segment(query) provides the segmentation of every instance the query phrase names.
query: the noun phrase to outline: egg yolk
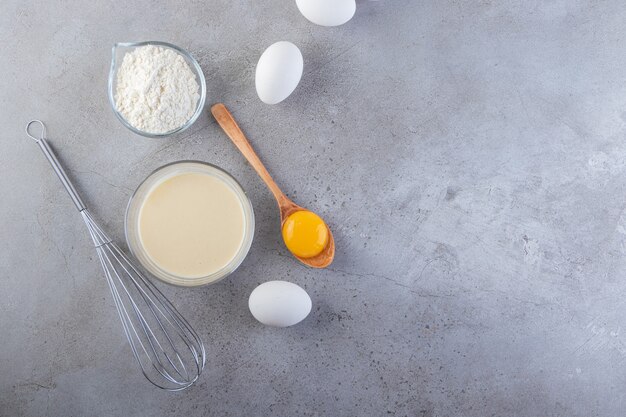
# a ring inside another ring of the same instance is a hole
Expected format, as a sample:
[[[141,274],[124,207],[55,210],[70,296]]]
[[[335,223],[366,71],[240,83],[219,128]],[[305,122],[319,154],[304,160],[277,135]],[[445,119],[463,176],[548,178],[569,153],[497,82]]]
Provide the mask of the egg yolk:
[[[283,239],[287,247],[293,254],[302,258],[308,258],[313,257],[321,253],[328,243],[329,237],[328,228],[322,219],[314,213],[309,211],[297,211],[289,216],[284,223],[282,230]]]

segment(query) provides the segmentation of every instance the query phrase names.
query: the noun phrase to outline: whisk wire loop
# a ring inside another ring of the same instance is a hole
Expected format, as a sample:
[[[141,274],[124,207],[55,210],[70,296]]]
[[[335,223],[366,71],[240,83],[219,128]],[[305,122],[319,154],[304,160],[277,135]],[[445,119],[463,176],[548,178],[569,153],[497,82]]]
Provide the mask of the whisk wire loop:
[[[154,384],[164,389],[175,390],[183,389],[195,382],[204,367],[205,352],[200,338],[181,315],[157,288],[141,274],[128,258],[95,222],[87,209],[81,213],[91,235],[105,273],[129,343],[144,375]],[[192,372],[185,363],[181,349],[186,349],[193,359]],[[150,370],[157,374],[174,387],[166,386],[156,381]],[[145,307],[143,311],[134,299],[143,299]]]

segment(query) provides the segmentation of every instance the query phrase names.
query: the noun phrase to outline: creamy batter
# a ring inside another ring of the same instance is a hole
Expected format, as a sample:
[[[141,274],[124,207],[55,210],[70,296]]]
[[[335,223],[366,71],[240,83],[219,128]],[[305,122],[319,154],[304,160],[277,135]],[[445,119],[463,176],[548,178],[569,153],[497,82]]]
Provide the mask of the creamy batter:
[[[153,188],[144,199],[139,214],[139,235],[141,243],[148,257],[163,270],[180,277],[193,278],[208,276],[223,268],[231,262],[243,244],[245,221],[243,207],[236,193],[220,179],[204,173],[182,173],[167,179]]]

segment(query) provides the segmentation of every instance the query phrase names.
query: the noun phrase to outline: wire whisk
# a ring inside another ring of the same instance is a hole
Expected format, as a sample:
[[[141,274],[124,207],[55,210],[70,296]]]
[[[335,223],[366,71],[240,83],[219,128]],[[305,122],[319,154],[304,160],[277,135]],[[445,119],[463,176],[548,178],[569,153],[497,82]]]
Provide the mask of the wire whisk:
[[[38,144],[66,189],[80,213],[88,229],[104,272],[127,339],[134,355],[145,377],[155,386],[170,391],[180,391],[190,386],[196,381],[204,368],[206,356],[204,345],[196,332],[163,294],[134,264],[107,235],[95,221],[63,169],[47,141],[45,124],[38,120],[33,120],[26,125],[26,133]],[[31,127],[34,123],[41,126],[39,137],[30,133]]]

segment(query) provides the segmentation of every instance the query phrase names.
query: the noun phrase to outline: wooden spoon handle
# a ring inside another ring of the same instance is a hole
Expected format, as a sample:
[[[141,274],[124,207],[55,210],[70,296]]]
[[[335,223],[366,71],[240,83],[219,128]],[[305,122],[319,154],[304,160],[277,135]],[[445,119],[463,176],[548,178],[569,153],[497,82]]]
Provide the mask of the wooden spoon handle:
[[[252,166],[271,191],[276,199],[279,206],[290,201],[279,188],[265,167],[227,108],[221,103],[211,106],[211,111],[216,120],[223,130]]]

